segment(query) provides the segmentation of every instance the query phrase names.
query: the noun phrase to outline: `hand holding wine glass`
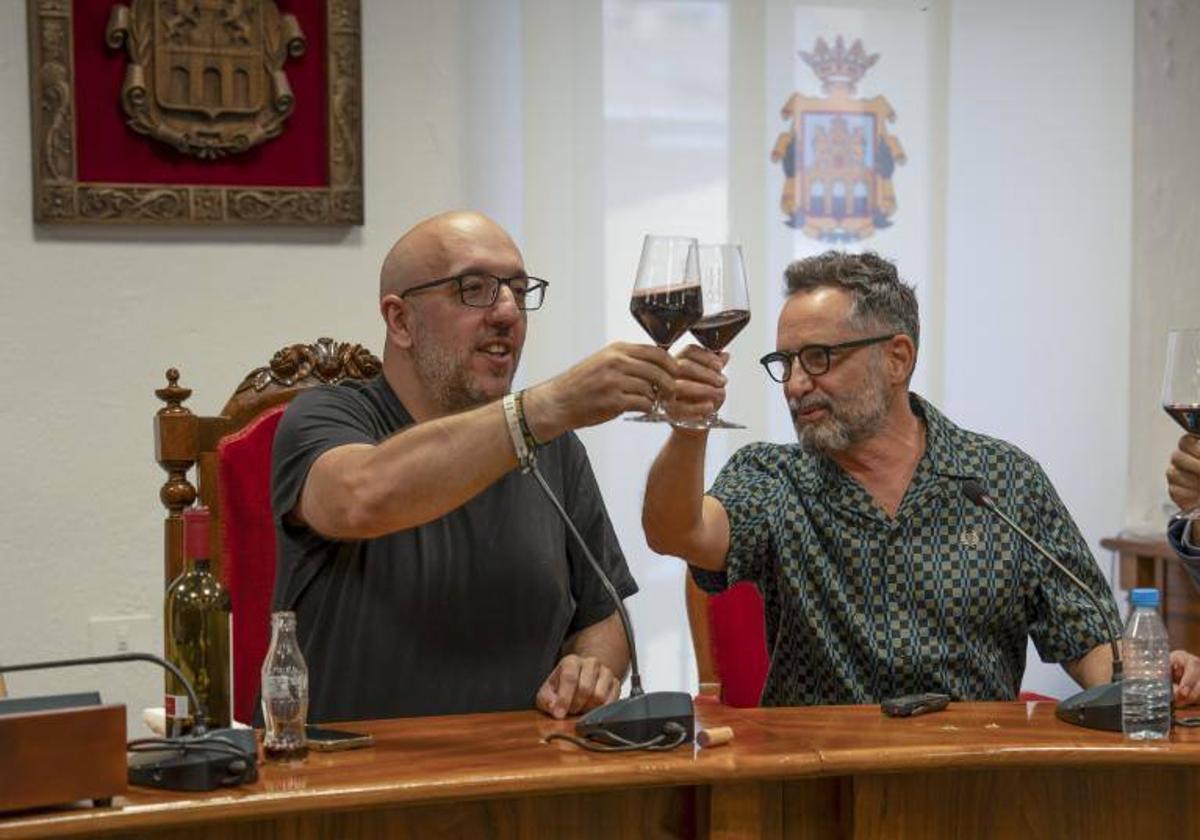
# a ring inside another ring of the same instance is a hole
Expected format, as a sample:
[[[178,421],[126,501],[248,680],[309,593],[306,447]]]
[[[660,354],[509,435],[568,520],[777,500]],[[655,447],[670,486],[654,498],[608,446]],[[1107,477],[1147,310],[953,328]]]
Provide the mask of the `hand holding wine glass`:
[[[1168,477],[1172,498],[1181,502],[1181,510],[1176,516],[1190,521],[1193,540],[1198,536],[1195,522],[1200,520],[1200,490],[1195,486],[1200,480],[1200,329],[1180,329],[1169,332],[1162,398],[1164,409],[1188,434],[1173,457]]]
[[[695,238],[647,235],[644,242],[630,305],[631,313],[659,347],[666,351],[702,314],[702,307],[697,242]],[[651,412],[626,419],[641,422],[670,422],[657,394]]]
[[[744,261],[740,245],[732,244],[706,244],[699,247],[699,257],[703,311],[702,317],[691,325],[691,333],[703,347],[715,354],[721,354],[725,348],[748,323],[750,318],[749,301]],[[746,428],[742,425],[725,420],[714,410],[705,417],[697,419],[674,419],[672,423],[678,427],[696,429],[727,428]]]

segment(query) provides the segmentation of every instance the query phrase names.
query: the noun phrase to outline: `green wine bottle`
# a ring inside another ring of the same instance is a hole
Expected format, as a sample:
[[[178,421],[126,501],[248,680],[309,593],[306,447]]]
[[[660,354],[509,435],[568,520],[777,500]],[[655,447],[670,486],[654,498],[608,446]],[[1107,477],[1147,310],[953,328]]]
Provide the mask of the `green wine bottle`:
[[[184,571],[168,588],[164,610],[166,645],[166,659],[178,667],[191,684],[205,713],[204,724],[208,729],[229,727],[231,722],[230,625],[230,600],[226,589],[211,572],[209,543],[210,519],[208,508],[198,507],[184,511],[184,534],[186,565]],[[175,676],[167,673],[165,687],[165,699],[167,734],[174,737],[189,732],[194,727],[196,710],[190,708],[186,690]]]

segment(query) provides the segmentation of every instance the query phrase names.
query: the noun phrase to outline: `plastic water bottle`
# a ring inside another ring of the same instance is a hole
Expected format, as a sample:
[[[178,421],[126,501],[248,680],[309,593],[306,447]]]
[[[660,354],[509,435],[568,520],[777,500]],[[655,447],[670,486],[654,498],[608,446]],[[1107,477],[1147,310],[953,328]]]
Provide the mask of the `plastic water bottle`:
[[[272,639],[262,667],[261,693],[265,727],[264,740],[264,754],[267,759],[288,761],[304,759],[308,751],[305,728],[308,704],[308,672],[296,636],[296,620],[294,612],[280,611],[272,614]]]
[[[1128,619],[1122,641],[1122,657],[1124,661],[1124,677],[1122,683],[1122,727],[1127,739],[1165,739],[1170,732],[1172,689],[1169,644],[1167,634],[1158,612],[1159,592],[1151,587],[1132,590],[1131,597],[1133,608]]]

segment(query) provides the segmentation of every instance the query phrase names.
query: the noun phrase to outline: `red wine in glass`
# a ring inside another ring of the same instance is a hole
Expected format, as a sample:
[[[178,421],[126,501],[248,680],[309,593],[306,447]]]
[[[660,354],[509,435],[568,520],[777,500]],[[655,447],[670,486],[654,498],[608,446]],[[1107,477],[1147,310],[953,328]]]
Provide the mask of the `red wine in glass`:
[[[1200,435],[1200,404],[1169,404],[1163,407],[1168,414],[1186,431],[1195,435]]]
[[[702,302],[699,284],[666,289],[635,290],[631,298],[630,310],[633,316],[659,347],[668,348],[692,326],[702,313]]]
[[[697,241],[693,238],[647,235],[644,241],[629,310],[659,348],[667,349],[703,314]],[[649,412],[625,419],[641,422],[670,422],[656,390],[654,404]]]
[[[1162,404],[1167,413],[1187,432],[1194,435],[1200,435],[1200,329],[1175,329],[1169,332],[1162,395]],[[1194,523],[1200,520],[1200,506],[1189,510],[1178,513],[1176,517],[1192,521],[1191,529],[1194,534],[1199,527]]]
[[[750,315],[749,310],[739,309],[732,309],[705,316],[691,326],[691,333],[704,347],[714,352],[719,352],[749,323]]]
[[[749,302],[744,261],[740,246],[735,244],[703,244],[698,250],[704,313],[691,327],[691,333],[701,345],[713,352],[721,352],[747,324],[750,318]],[[696,429],[729,428],[745,428],[741,425],[726,420],[714,411],[702,418],[684,418],[674,421],[675,426]]]

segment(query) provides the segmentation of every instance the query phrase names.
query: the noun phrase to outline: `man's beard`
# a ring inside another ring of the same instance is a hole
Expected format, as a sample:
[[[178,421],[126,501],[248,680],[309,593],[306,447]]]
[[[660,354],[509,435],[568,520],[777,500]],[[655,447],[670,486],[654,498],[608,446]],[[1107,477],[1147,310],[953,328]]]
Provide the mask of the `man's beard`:
[[[453,413],[480,406],[489,402],[496,397],[484,393],[472,375],[469,364],[472,348],[460,355],[418,335],[412,350],[412,356],[417,376],[426,387],[434,403],[445,413]]]
[[[882,365],[872,364],[865,383],[857,393],[836,401],[823,394],[813,393],[798,401],[789,399],[788,403],[799,443],[806,453],[828,455],[842,451],[855,444],[870,437],[882,428],[888,411],[888,390]],[[800,411],[817,407],[825,408],[829,414],[820,421],[803,423],[797,418]]]

